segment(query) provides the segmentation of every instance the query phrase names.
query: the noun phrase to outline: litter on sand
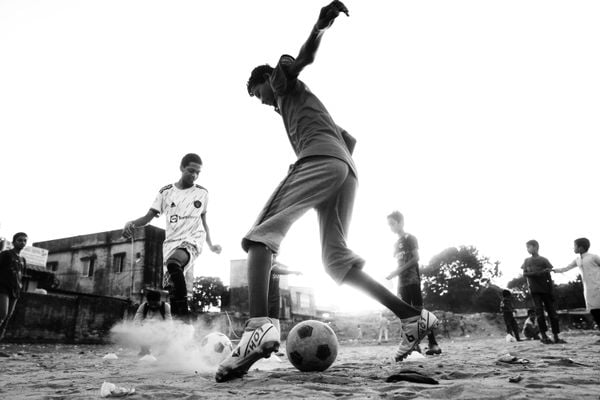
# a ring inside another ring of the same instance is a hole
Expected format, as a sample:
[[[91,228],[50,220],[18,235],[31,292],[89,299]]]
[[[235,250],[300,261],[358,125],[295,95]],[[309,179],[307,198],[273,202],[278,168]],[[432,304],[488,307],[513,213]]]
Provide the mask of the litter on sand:
[[[108,382],[104,382],[100,389],[100,393],[101,397],[122,397],[130,395],[135,393],[135,388],[130,388],[130,389],[123,387],[119,387],[112,383]]]
[[[107,353],[103,358],[103,359],[108,360],[113,360],[118,359],[118,356],[114,353]]]

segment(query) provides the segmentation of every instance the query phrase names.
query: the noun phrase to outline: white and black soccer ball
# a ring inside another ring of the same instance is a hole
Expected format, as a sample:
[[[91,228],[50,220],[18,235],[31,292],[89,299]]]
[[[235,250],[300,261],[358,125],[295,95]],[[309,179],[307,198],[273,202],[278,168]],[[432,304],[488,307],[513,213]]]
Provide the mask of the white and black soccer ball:
[[[202,355],[210,364],[218,364],[228,357],[233,352],[233,344],[227,336],[219,332],[214,332],[206,335],[200,340],[199,347]]]
[[[336,335],[329,325],[319,321],[313,320],[308,320],[299,323],[292,328],[287,337],[286,350],[288,358],[293,365],[299,370],[304,372],[313,371],[323,371],[330,367],[336,359],[338,350],[338,341]]]

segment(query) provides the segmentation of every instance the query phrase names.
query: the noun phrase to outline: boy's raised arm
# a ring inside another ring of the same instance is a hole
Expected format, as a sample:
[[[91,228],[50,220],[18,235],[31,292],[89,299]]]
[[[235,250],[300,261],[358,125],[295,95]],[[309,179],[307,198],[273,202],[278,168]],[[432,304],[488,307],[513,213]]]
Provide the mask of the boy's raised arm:
[[[304,67],[310,64],[314,61],[316,53],[320,44],[321,38],[325,30],[329,28],[340,13],[342,12],[349,16],[348,10],[344,4],[341,1],[335,0],[321,9],[317,22],[314,26],[308,38],[301,48],[299,53],[294,63],[291,67],[291,72],[295,75],[299,74]]]

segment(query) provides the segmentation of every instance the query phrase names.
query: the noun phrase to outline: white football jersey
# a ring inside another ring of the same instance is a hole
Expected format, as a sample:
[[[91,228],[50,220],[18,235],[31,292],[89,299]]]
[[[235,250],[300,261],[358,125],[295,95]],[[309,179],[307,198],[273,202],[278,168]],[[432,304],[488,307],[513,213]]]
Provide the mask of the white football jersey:
[[[166,235],[163,247],[163,257],[165,260],[172,251],[184,243],[190,244],[196,248],[197,254],[190,254],[194,258],[200,254],[205,240],[206,234],[201,217],[206,211],[208,199],[208,191],[200,185],[195,185],[186,189],[178,189],[173,183],[164,187],[160,190],[153,203],[151,209],[155,210],[164,215],[166,220]]]

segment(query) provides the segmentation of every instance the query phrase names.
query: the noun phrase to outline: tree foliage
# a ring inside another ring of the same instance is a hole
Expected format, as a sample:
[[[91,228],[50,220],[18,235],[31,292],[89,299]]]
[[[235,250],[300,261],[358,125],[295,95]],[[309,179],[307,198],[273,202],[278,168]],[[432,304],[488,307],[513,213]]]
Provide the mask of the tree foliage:
[[[191,307],[194,312],[207,312],[211,306],[213,307],[217,307],[221,306],[222,297],[226,295],[227,289],[219,277],[206,277],[202,276],[194,279],[193,288],[193,294]]]
[[[476,248],[472,246],[462,246],[458,248],[451,247],[434,256],[427,267],[423,269],[424,293],[426,306],[432,308],[457,312],[480,311],[497,311],[499,299],[495,290],[491,290],[484,293],[483,289],[491,288],[489,283],[492,278],[500,276],[499,262],[491,262],[488,257],[481,256]],[[477,298],[483,302],[478,303]]]

